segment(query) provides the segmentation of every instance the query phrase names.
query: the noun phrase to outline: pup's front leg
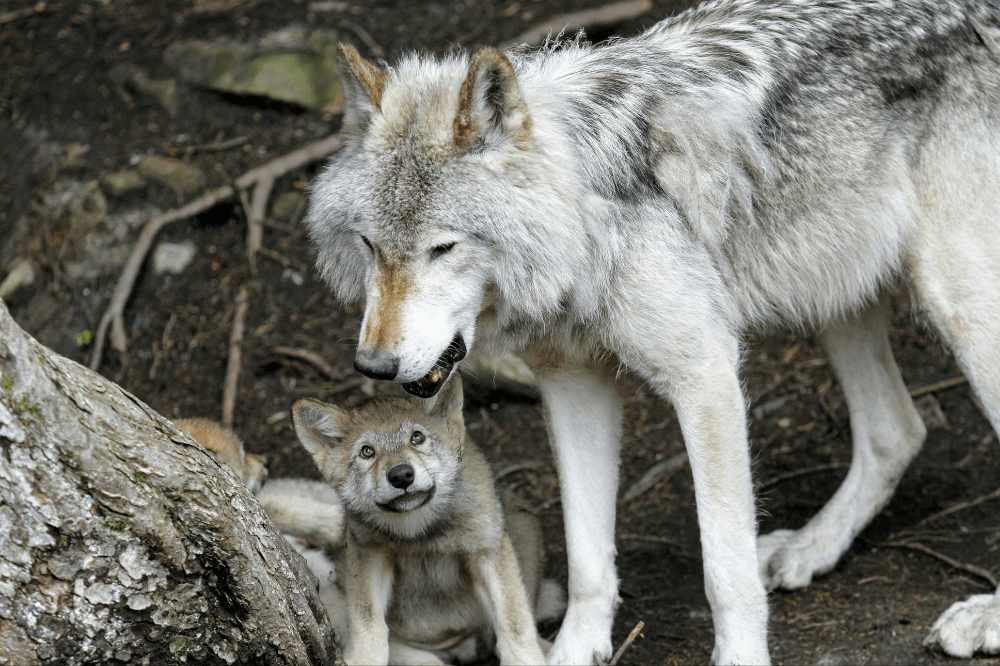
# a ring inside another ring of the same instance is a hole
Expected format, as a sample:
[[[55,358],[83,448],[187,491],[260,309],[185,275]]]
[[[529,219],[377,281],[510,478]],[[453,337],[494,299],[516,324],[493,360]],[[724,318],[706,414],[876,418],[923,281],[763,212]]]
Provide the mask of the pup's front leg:
[[[612,656],[611,631],[614,612],[618,600],[614,532],[621,432],[622,406],[610,372],[590,367],[539,367],[535,368],[547,413],[551,444],[556,458],[562,497],[569,575],[569,594],[568,607],[560,630],[548,657],[550,664],[584,664],[603,663]]]
[[[389,635],[385,617],[391,595],[393,580],[393,566],[388,556],[378,549],[365,549],[348,530],[347,537],[346,557],[348,573],[345,583],[348,609],[348,636],[344,660],[350,665],[387,665],[389,658]]]
[[[523,584],[515,553],[508,536],[504,534],[499,552],[478,553],[472,556],[469,564],[477,596],[490,615],[497,639],[497,648],[501,664],[545,664],[545,658],[539,646],[537,631]]]

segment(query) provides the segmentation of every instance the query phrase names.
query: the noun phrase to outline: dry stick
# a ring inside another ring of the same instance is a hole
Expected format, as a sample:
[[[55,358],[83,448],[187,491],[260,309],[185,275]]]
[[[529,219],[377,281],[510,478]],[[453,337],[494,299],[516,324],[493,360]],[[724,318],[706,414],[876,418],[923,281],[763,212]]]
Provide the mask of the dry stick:
[[[274,353],[305,361],[333,380],[342,379],[346,374],[339,371],[329,363],[319,354],[308,349],[279,346],[273,349]]]
[[[232,428],[235,405],[238,388],[238,380],[241,367],[241,345],[244,333],[246,312],[248,308],[248,290],[245,285],[240,287],[236,301],[236,306],[230,338],[227,364],[222,404],[222,425],[228,428]]]
[[[544,466],[540,463],[532,461],[528,461],[526,462],[511,464],[500,471],[494,476],[494,480],[498,481],[514,473],[525,470],[539,470]]]
[[[967,378],[963,376],[949,379],[937,382],[910,390],[909,393],[911,397],[917,397],[929,393],[957,386],[968,382]]]
[[[820,472],[845,468],[850,467],[848,463],[837,462],[833,463],[823,464],[795,470],[778,475],[764,482],[761,482],[757,490],[760,491],[775,485],[786,480]]]
[[[682,452],[672,456],[666,460],[653,466],[636,482],[631,486],[621,498],[620,503],[625,503],[633,500],[652,487],[659,481],[666,476],[672,474],[680,469],[688,460],[688,456],[686,452]]]
[[[619,540],[638,541],[660,544],[672,546],[678,549],[686,552],[688,547],[674,540],[664,537],[656,535],[650,535],[622,533],[617,535]]]
[[[44,2],[39,2],[33,6],[11,11],[0,15],[0,26],[8,22],[35,14],[47,11],[55,11],[62,6],[58,4],[52,5],[48,5]]]
[[[918,522],[916,526],[921,526],[955,512],[972,507],[985,502],[1000,498],[1000,486],[992,492],[975,499],[958,503],[950,507],[925,518]]]
[[[565,28],[572,30],[579,28],[590,28],[608,25],[635,18],[649,11],[652,6],[651,0],[630,0],[622,2],[617,2],[588,10],[560,15],[540,23],[526,31],[501,47],[506,48],[522,44],[535,45],[540,44],[547,36],[558,33]]]
[[[248,213],[248,237],[247,241],[249,261],[252,275],[257,275],[256,254],[262,245],[263,227],[263,222],[266,216],[266,208],[275,180],[273,174],[264,174],[255,186],[250,209]]]
[[[989,571],[979,566],[960,562],[948,556],[938,552],[918,542],[895,541],[897,542],[885,542],[877,545],[885,547],[908,549],[922,552],[946,563],[954,568],[959,569],[983,578],[988,581],[993,589],[1000,587],[1000,583],[994,575]]]
[[[608,663],[608,666],[616,666],[625,650],[632,644],[639,635],[644,626],[644,621],[639,621]]]
[[[206,194],[182,207],[166,213],[148,222],[140,235],[116,286],[107,309],[101,319],[95,338],[95,344],[89,368],[96,371],[100,365],[108,327],[113,324],[113,345],[121,352],[126,351],[127,346],[122,316],[125,305],[132,291],[142,265],[154,239],[159,230],[168,223],[190,217],[206,210],[218,203],[232,197],[236,192],[233,186],[224,186]],[[322,158],[339,149],[340,144],[338,135],[331,135],[310,145],[269,162],[242,175],[235,182],[235,187],[244,189],[257,183],[266,176],[276,179],[288,172]]]

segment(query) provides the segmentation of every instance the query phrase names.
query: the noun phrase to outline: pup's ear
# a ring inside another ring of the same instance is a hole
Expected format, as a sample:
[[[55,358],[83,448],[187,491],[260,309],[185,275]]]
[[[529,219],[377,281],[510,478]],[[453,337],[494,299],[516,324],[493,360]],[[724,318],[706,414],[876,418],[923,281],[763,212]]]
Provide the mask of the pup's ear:
[[[380,111],[382,95],[389,76],[386,71],[363,58],[354,47],[346,43],[340,43],[338,47],[339,55],[338,67],[342,81],[346,106],[342,125],[350,131],[365,126],[373,112]]]
[[[293,404],[293,422],[296,433],[304,448],[310,453],[322,473],[327,474],[327,469],[334,464],[333,451],[342,444],[349,422],[349,415],[342,409],[315,399],[302,399]]]
[[[423,401],[423,407],[428,414],[441,418],[453,425],[460,431],[464,431],[464,424],[463,409],[464,399],[461,376],[456,368],[452,376],[434,397]]]
[[[485,47],[471,56],[468,74],[460,89],[458,110],[454,123],[455,143],[460,150],[467,150],[479,139],[488,143],[508,137],[518,143],[526,143],[530,137],[530,121],[519,87],[515,72],[507,56],[495,48]]]

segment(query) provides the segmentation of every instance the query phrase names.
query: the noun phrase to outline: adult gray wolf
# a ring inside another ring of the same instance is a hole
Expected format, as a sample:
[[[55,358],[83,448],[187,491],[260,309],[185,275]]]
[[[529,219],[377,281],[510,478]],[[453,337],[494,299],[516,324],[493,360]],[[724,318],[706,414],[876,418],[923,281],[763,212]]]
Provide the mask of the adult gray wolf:
[[[466,446],[461,379],[456,375],[433,401],[384,396],[375,398],[349,412],[316,400],[299,400],[292,409],[298,438],[339,495],[347,516],[346,545],[336,565],[346,598],[347,634],[344,659],[350,664],[440,664],[442,659],[472,661],[490,651],[494,642],[502,664],[543,664],[545,660],[534,622],[558,617],[563,605],[561,592],[554,582],[542,579],[542,542],[538,520],[512,502],[502,503],[485,458],[475,446]]]
[[[608,658],[616,589],[614,525],[622,410],[614,379],[623,368],[635,372],[675,406],[692,466],[717,664],[768,662],[766,587],[795,587],[828,570],[887,499],[926,435],[889,350],[879,291],[905,281],[926,318],[955,353],[994,428],[1000,427],[1000,108],[1000,5],[996,0],[717,0],[660,23],[636,38],[591,47],[580,39],[553,42],[537,51],[455,53],[439,59],[410,54],[390,68],[369,63],[344,46],[344,146],[315,184],[308,220],[321,272],[342,301],[366,300],[355,366],[370,376],[398,381],[419,395],[431,395],[470,346],[524,355],[538,377],[561,481],[569,568],[569,608],[549,658],[552,663],[579,664]],[[818,328],[850,407],[855,454],[847,479],[827,506],[802,530],[766,535],[757,541],[744,397],[738,374],[744,333],[778,325]],[[1000,619],[1000,594],[986,603],[963,607],[977,621],[946,620],[935,638],[949,650],[1000,649],[989,627]]]

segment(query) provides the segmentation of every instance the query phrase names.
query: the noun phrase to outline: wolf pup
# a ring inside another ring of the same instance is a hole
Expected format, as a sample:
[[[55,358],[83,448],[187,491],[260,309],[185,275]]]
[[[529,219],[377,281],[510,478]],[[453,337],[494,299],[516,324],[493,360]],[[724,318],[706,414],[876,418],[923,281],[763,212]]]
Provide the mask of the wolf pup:
[[[342,301],[366,300],[355,364],[361,372],[430,396],[474,343],[488,353],[520,352],[537,374],[560,474],[569,564],[570,607],[549,657],[553,663],[578,664],[608,659],[616,591],[614,530],[622,409],[614,380],[623,368],[635,372],[676,408],[693,470],[708,599],[713,610],[716,664],[768,662],[766,587],[798,587],[833,567],[855,536],[886,503],[926,434],[890,353],[879,292],[901,280],[952,351],[995,429],[1000,427],[1000,71],[1000,4],[995,0],[715,0],[659,23],[635,38],[593,46],[578,38],[505,54],[491,48],[437,59],[411,53],[388,69],[365,61],[350,46],[342,49],[345,112],[342,149],[314,185],[308,221],[321,272]],[[817,327],[844,389],[854,431],[854,463],[839,492],[805,528],[762,536],[759,547],[740,363],[747,331],[781,325]],[[946,649],[1000,649],[988,628],[1000,621],[1000,596],[969,605],[938,632]]]
[[[295,431],[325,477],[339,491],[347,516],[346,547],[337,575],[345,583],[348,623],[345,658],[349,664],[383,664],[404,661],[393,653],[408,648],[466,661],[477,658],[476,646],[490,648],[493,638],[502,664],[545,664],[535,619],[549,619],[558,613],[559,593],[553,582],[541,580],[541,536],[537,518],[500,501],[486,460],[478,449],[465,443],[461,378],[456,375],[433,401],[396,397],[378,397],[349,412],[315,400],[299,400],[293,407]]]

